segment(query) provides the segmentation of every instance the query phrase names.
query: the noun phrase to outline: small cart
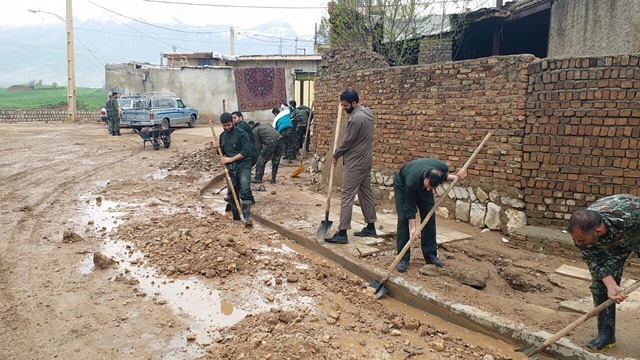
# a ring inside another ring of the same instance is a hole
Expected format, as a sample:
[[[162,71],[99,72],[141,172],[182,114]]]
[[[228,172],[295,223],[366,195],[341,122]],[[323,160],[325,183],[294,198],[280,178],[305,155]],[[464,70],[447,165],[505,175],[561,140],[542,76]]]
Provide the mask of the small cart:
[[[142,130],[133,129],[143,140],[143,148],[145,148],[146,142],[150,142],[155,150],[159,150],[161,140],[165,148],[169,148],[171,140],[171,134],[175,129],[171,128],[163,129],[157,129],[149,128]]]

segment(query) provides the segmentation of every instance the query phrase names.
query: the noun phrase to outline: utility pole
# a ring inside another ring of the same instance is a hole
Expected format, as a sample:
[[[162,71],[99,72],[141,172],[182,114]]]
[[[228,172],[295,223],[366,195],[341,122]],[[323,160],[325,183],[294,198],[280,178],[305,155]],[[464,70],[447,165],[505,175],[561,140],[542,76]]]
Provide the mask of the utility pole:
[[[76,121],[76,96],[75,65],[74,44],[73,21],[72,0],[66,0],[66,14],[67,36],[67,56],[68,88],[68,119],[71,123]]]
[[[297,55],[298,51],[298,40],[296,36],[294,46],[295,51],[295,55]]]
[[[234,28],[232,27],[230,27],[230,55],[235,55],[235,37]]]
[[[282,55],[282,40],[280,37],[279,41],[280,40],[279,50],[279,54]]]

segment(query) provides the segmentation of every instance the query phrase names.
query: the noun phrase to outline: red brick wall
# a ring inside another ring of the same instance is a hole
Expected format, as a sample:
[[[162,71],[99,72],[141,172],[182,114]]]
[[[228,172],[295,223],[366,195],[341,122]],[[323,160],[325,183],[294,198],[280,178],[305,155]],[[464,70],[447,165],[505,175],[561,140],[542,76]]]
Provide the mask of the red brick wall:
[[[585,207],[598,198],[608,195],[624,193],[640,195],[640,171],[638,166],[640,130],[640,73],[638,56],[617,56],[570,59],[548,59],[535,61],[529,67],[530,78],[527,101],[527,117],[524,141],[522,170],[526,207],[529,224],[565,226],[569,215],[576,210]]]

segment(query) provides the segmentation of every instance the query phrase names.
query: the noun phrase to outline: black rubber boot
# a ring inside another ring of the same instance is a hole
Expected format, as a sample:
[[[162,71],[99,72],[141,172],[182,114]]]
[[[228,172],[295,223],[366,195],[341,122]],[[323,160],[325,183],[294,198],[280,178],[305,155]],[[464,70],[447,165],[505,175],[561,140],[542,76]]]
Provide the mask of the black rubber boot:
[[[276,184],[276,176],[278,171],[278,167],[274,166],[272,168],[272,176],[270,180],[268,181],[272,184]]]
[[[251,200],[242,200],[242,205],[241,203],[242,209],[242,214],[246,225],[252,225],[252,221],[250,220],[250,216]]]
[[[255,175],[253,179],[251,179],[251,183],[262,183],[262,180],[264,173],[265,168],[264,165],[256,165],[255,171]]]
[[[602,352],[606,349],[613,346],[616,342],[615,335],[615,318],[616,314],[615,303],[602,310],[598,315],[597,323],[598,325],[598,336],[586,345],[587,350],[594,352]],[[593,294],[594,305],[597,306],[608,300],[608,296],[605,292],[604,294]]]

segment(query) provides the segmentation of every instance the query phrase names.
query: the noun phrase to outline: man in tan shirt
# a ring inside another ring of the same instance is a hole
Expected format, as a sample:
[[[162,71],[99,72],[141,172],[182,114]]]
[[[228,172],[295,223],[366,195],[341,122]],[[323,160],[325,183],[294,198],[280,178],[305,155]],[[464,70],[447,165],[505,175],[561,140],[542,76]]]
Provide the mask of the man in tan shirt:
[[[371,172],[373,161],[372,155],[374,122],[372,110],[359,104],[359,96],[355,90],[350,89],[340,94],[340,100],[345,110],[350,116],[347,126],[345,137],[332,156],[332,166],[336,165],[339,158],[343,156],[344,169],[341,193],[341,203],[340,222],[338,231],[331,237],[324,240],[331,243],[348,244],[347,231],[351,226],[352,210],[356,194],[357,194],[367,226],[360,231],[354,232],[355,236],[376,236],[375,222],[376,220],[375,201],[371,185]]]

